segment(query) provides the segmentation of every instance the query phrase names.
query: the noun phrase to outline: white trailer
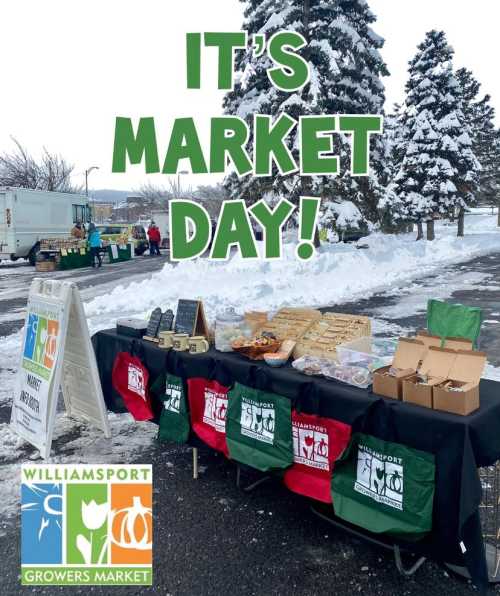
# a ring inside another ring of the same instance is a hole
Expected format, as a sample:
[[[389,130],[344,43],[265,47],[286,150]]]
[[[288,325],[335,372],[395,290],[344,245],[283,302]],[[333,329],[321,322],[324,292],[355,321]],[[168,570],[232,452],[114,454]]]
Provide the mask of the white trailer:
[[[14,188],[0,187],[0,259],[10,259],[27,258],[34,264],[40,240],[46,238],[69,237],[71,229],[76,222],[86,223],[90,221],[90,210],[87,197],[75,194]]]

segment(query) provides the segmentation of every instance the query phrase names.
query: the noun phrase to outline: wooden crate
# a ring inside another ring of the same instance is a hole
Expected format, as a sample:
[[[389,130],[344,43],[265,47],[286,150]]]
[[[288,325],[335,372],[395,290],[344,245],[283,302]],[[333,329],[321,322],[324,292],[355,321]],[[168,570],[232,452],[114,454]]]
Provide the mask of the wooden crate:
[[[353,340],[359,337],[367,336],[371,336],[371,322],[369,318],[364,316],[352,315],[337,313],[326,313],[310,327],[297,343],[293,353],[294,360],[305,355],[310,355],[335,360],[337,359],[336,348],[339,345]]]
[[[321,318],[321,314],[318,310],[299,308],[281,308],[275,315],[272,320],[265,323],[257,329],[257,334],[261,334],[264,332],[272,333],[278,339],[282,341],[287,340],[291,340],[296,341],[304,335],[314,322]]]
[[[36,271],[41,272],[51,272],[56,270],[56,265],[55,261],[47,261],[49,260],[45,261],[37,262],[35,267]]]

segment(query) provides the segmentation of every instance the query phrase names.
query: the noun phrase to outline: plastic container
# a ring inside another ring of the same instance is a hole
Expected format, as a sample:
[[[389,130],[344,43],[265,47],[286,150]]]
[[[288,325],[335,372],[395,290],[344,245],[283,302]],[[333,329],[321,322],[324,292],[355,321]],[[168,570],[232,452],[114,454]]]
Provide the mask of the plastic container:
[[[235,312],[234,308],[229,308],[217,315],[215,325],[215,348],[222,352],[228,352],[232,351],[231,342],[237,338],[246,337],[250,337],[251,333],[250,327],[246,322],[244,316]]]
[[[337,346],[337,354],[339,363],[343,365],[354,365],[366,368],[372,371],[383,366],[391,364],[397,347],[397,341],[385,338],[374,338],[365,336]]]
[[[372,383],[372,375],[369,368],[344,364],[338,364],[332,363],[323,369],[323,375],[327,378],[343,382],[357,387],[367,389]]]
[[[135,338],[142,338],[146,333],[148,322],[144,320],[133,318],[123,318],[117,320],[116,325],[117,333]]]
[[[303,356],[293,362],[292,367],[306,375],[314,375],[323,376],[328,379],[333,379],[339,381],[361,388],[368,388],[372,383],[372,372],[365,366],[357,366],[345,364],[338,364],[328,359],[319,358],[312,356]]]

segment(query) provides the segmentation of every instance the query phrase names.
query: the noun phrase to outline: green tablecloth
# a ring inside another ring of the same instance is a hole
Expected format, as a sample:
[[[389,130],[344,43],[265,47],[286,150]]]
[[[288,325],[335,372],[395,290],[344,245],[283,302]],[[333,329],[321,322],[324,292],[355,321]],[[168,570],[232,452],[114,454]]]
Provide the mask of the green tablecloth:
[[[91,267],[91,258],[90,253],[88,249],[85,249],[85,254],[81,254],[79,250],[77,251],[67,252],[67,255],[61,255],[59,264],[58,266],[59,270],[67,270],[86,267]]]
[[[58,264],[58,270],[68,270],[87,267],[91,267],[92,263],[90,252],[90,249],[86,248],[84,255],[78,250],[68,251],[66,255],[61,255]],[[132,257],[131,244],[128,244],[124,247],[116,246],[117,253],[117,258],[113,258],[113,253],[111,245],[108,246],[101,250],[101,254],[107,255],[109,263],[116,263],[131,260]]]
[[[107,248],[107,253],[110,263],[115,263],[123,261],[127,261],[132,258],[131,249],[132,244],[128,244],[122,248],[118,245],[116,245],[118,257],[114,259],[111,244]]]

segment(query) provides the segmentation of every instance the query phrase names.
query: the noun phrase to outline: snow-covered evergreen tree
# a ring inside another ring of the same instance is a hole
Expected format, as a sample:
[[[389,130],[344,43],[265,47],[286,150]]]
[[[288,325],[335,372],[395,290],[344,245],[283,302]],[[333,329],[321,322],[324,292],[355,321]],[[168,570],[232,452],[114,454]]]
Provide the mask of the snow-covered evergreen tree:
[[[478,99],[479,91],[481,86],[471,71],[462,67],[456,74],[461,90],[464,116],[469,127],[472,140],[474,152],[482,168],[479,176],[478,201],[489,205],[498,203],[498,171],[500,164],[500,158],[498,140],[498,133],[494,125],[495,110],[491,103],[491,96],[485,95],[482,99]]]
[[[254,112],[276,116],[284,112],[297,119],[301,115],[328,114],[382,114],[385,97],[381,77],[389,74],[379,52],[384,40],[376,35],[370,26],[376,19],[369,9],[366,0],[284,0],[276,2],[269,0],[264,2],[249,2],[245,14],[245,26],[250,33],[263,32],[269,37],[273,32],[283,29],[297,31],[307,39],[308,45],[302,51],[310,66],[311,80],[302,90],[288,94],[273,88],[265,73],[270,64],[266,56],[255,58],[250,51],[238,67],[245,72],[242,83],[226,96],[224,106],[227,113],[250,118]],[[275,172],[270,178],[239,179],[234,175],[225,180],[233,198],[240,197],[253,201],[269,190],[296,203],[300,195],[309,194],[341,200],[352,200],[371,221],[378,218],[377,204],[382,192],[383,177],[387,175],[383,139],[373,134],[371,160],[372,176],[364,178],[350,176],[350,140],[347,136],[339,141],[336,135],[334,152],[343,156],[341,164],[342,175],[337,178],[322,176],[302,177],[297,174],[281,177]],[[297,136],[291,139],[290,149],[298,157]],[[268,18],[263,26],[263,12],[268,10]]]
[[[433,30],[426,34],[424,42],[419,45],[417,55],[410,61],[405,103],[402,113],[396,148],[398,172],[395,177],[393,190],[402,202],[406,216],[410,221],[427,222],[428,239],[434,239],[434,218],[451,216],[473,201],[480,167],[472,148],[472,144],[462,107],[461,89],[453,71],[452,60],[454,51],[448,43],[444,32]]]
[[[289,9],[287,0],[239,0],[246,5],[242,30],[248,31],[248,40],[249,46],[245,53],[238,52],[235,62],[236,75],[234,89],[226,94],[223,104],[225,114],[236,115],[244,119],[251,130],[253,126],[253,113],[264,114],[273,114],[272,107],[281,92],[272,86],[267,75],[267,69],[273,65],[266,54],[256,57],[252,46],[254,34],[263,33],[268,38],[277,31],[281,29]],[[232,199],[242,198],[249,204],[260,200],[264,195],[275,192],[274,185],[274,177],[259,177],[245,176],[240,179],[234,171],[226,177],[224,184]],[[247,150],[250,156],[253,150],[253,135],[251,135],[247,146]]]
[[[404,121],[401,104],[396,103],[393,107],[393,111],[385,117],[384,130],[386,158],[387,167],[390,173],[389,180],[384,193],[378,204],[380,224],[383,231],[392,233],[406,231],[409,220],[406,203],[397,195],[395,185],[393,181],[398,171],[398,164],[402,158],[398,152],[401,148],[398,144],[398,140],[402,135],[401,131],[404,126]]]

